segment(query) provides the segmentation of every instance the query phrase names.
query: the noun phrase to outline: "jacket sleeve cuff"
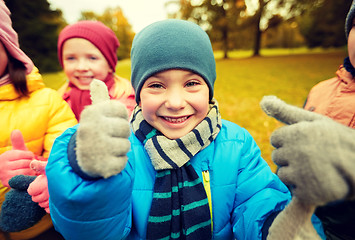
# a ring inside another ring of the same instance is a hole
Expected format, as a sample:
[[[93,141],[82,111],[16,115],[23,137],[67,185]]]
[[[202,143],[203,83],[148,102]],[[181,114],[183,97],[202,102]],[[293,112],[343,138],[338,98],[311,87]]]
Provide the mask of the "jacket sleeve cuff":
[[[93,177],[84,172],[79,165],[77,160],[76,149],[76,142],[77,130],[71,137],[69,142],[67,151],[69,163],[75,173],[82,178],[86,180],[96,180],[102,177]]]
[[[271,213],[266,219],[263,225],[262,230],[262,240],[266,240],[269,232],[269,229],[272,224],[274,220],[281,211],[278,211]]]

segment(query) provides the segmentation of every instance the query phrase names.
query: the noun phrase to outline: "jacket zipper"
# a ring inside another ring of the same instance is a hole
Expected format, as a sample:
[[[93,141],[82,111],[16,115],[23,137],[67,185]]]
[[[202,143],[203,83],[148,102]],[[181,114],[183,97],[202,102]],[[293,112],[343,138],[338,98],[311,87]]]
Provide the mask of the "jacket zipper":
[[[207,170],[203,171],[202,170],[203,179],[203,183],[206,193],[209,205],[211,220],[211,229],[213,233],[213,227],[212,210],[212,202],[211,195],[210,178],[209,171]]]

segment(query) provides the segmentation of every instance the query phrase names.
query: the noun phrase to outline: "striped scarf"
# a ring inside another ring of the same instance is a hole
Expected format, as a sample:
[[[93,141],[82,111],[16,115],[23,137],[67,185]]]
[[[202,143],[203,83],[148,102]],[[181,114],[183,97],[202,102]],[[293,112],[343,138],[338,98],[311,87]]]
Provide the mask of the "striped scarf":
[[[221,128],[221,118],[218,109],[217,103],[214,99],[208,114],[191,132],[180,138],[172,140],[167,138],[161,133],[147,123],[144,119],[140,107],[136,107],[132,115],[131,126],[134,133],[143,144],[148,154],[157,173],[154,188],[153,198],[148,221],[147,232],[147,239],[211,239],[212,235],[211,230],[211,219],[207,197],[201,180],[190,163],[189,160],[200,151],[206,147],[215,139]]]

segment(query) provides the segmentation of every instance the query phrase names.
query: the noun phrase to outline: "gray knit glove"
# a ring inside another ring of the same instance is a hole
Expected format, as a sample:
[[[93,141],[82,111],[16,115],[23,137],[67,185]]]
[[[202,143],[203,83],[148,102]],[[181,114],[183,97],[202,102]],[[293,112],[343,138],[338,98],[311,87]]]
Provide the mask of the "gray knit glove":
[[[315,210],[315,206],[307,205],[298,200],[295,196],[290,203],[282,212],[277,215],[269,229],[269,233],[266,240],[322,240],[318,234],[313,226],[311,219],[313,214]]]
[[[355,199],[355,130],[334,121],[329,118],[319,114],[307,111],[297,107],[289,105],[274,96],[265,96],[260,103],[262,108],[266,114],[275,118],[280,121],[289,125],[276,130],[271,137],[271,144],[276,148],[272,154],[273,161],[279,166],[278,175],[283,182],[291,187],[293,194],[302,202],[306,204],[318,206],[324,205],[329,202],[341,199]]]
[[[275,148],[272,154],[272,159],[279,167],[277,174],[284,183],[290,186],[293,194],[293,198],[290,204],[276,217],[269,230],[268,240],[311,240],[320,239],[312,225],[311,218],[316,207],[340,199],[354,199],[355,195],[355,130],[342,125],[322,115],[304,110],[294,106],[289,105],[274,96],[265,96],[260,103],[262,108],[266,114],[280,121],[289,125],[282,127],[274,132],[271,137],[271,143]]]
[[[128,139],[130,132],[127,109],[123,104],[115,100],[110,100],[106,85],[101,81],[97,80],[93,80],[90,86],[92,105],[87,106],[81,113],[80,124],[77,131],[76,144],[76,151],[77,163],[81,171],[92,177],[102,177],[107,178],[121,172],[124,168],[127,162],[127,153],[130,149],[130,143]]]

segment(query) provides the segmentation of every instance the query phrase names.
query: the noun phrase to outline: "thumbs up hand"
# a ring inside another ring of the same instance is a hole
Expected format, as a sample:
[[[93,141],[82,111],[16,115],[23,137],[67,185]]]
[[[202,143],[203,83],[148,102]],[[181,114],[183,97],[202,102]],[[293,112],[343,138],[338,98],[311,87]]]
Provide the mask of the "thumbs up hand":
[[[272,154],[272,159],[279,167],[277,174],[284,183],[289,186],[293,194],[292,201],[274,220],[269,230],[268,240],[293,239],[320,239],[311,222],[311,218],[315,208],[340,199],[355,199],[355,130],[340,124],[325,116],[287,104],[274,96],[265,96],[260,103],[262,109],[268,115],[288,125],[273,131],[270,141],[275,148]]]
[[[301,108],[289,105],[274,96],[265,96],[260,103],[261,107],[266,114],[288,125],[276,130],[271,137],[271,143],[275,148],[272,154],[272,159],[279,167],[277,174],[284,183],[290,186],[293,194],[298,200],[304,204],[316,206],[320,206],[330,202],[342,199],[355,199],[355,130],[338,123],[327,117],[319,114],[307,111]]]
[[[101,81],[97,80],[93,80],[90,86],[92,105],[88,106],[82,111],[79,125],[76,136],[76,162],[81,171],[90,177],[97,178],[102,177],[107,178],[121,172],[125,167],[127,160],[126,154],[130,149],[130,143],[128,139],[130,132],[127,109],[122,103],[114,100],[110,100],[106,85]]]
[[[0,178],[2,185],[6,187],[10,187],[8,181],[13,177],[17,175],[31,175],[35,176],[37,174],[30,167],[30,162],[36,157],[32,152],[28,150],[25,144],[22,134],[19,130],[14,130],[11,134],[12,149],[7,151],[0,155]]]

